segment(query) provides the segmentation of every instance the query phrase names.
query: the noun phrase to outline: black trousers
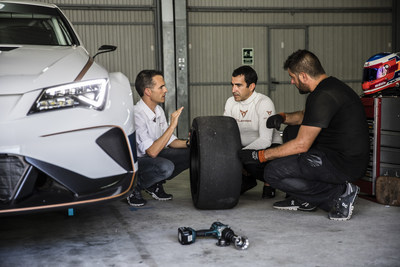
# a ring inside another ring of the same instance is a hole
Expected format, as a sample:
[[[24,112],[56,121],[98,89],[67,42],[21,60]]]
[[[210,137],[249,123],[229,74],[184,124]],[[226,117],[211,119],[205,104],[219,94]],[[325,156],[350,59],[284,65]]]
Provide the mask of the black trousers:
[[[265,166],[264,173],[264,180],[275,188],[287,193],[298,200],[305,201],[317,206],[324,210],[329,211],[333,205],[333,200],[343,194],[346,188],[346,182],[353,182],[353,179],[343,174],[332,165],[323,152],[315,149],[310,149],[308,152],[277,159],[270,162]]]
[[[264,169],[266,165],[268,162],[264,163],[254,164],[244,164],[243,167],[251,176],[252,177],[263,182],[264,182]],[[271,148],[281,145],[279,144],[273,144],[269,147]]]

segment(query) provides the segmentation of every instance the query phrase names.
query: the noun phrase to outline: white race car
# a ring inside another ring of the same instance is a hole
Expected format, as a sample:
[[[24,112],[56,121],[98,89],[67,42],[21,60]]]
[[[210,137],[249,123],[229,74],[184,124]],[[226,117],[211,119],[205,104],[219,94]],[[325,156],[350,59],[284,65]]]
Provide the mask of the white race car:
[[[127,77],[121,73],[111,73],[95,62],[85,49],[71,24],[60,10],[54,5],[0,0],[0,215],[59,208],[70,208],[81,205],[125,197],[132,185],[137,164],[132,92]],[[99,52],[105,52],[116,48],[111,46],[102,46]]]

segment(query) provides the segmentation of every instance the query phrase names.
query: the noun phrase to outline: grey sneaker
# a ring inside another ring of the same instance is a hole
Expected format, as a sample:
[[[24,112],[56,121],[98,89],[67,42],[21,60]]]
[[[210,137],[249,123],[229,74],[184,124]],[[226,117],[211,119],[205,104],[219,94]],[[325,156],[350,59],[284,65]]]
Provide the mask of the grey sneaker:
[[[315,211],[317,208],[317,206],[315,206],[307,202],[302,202],[297,200],[292,197],[289,197],[282,201],[276,202],[273,205],[274,208],[282,210],[290,210],[309,211]]]
[[[127,197],[127,201],[130,206],[134,206],[137,207],[145,205],[147,201],[144,199],[143,198],[141,194],[141,191],[136,188],[133,188],[133,190],[129,196]]]
[[[168,194],[164,191],[162,183],[158,183],[144,190],[151,195],[154,199],[162,201],[171,200],[173,196],[174,195]]]
[[[359,193],[360,189],[359,187],[350,183],[347,183],[347,185],[345,193],[338,198],[334,200],[335,204],[332,208],[328,215],[329,219],[334,220],[341,221],[345,221],[350,219],[354,208],[354,203],[358,193]]]

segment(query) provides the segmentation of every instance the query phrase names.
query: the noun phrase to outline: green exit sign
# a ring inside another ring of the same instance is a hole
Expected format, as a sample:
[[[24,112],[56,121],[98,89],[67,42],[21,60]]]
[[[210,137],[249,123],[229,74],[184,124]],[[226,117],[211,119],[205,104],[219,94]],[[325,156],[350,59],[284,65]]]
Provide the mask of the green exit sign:
[[[242,48],[242,64],[245,65],[253,65],[254,63],[254,49],[252,48]]]

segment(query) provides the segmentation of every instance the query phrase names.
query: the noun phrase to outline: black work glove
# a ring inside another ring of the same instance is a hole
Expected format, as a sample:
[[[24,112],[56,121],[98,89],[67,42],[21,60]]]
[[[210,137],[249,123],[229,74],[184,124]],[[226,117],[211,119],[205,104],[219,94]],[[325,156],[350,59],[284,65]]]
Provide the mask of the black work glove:
[[[266,161],[264,154],[264,150],[240,150],[239,153],[239,157],[242,163],[246,165],[249,164],[258,164]]]
[[[266,124],[267,128],[277,128],[275,129],[279,130],[281,125],[285,120],[285,113],[280,113],[269,117],[267,120]]]

